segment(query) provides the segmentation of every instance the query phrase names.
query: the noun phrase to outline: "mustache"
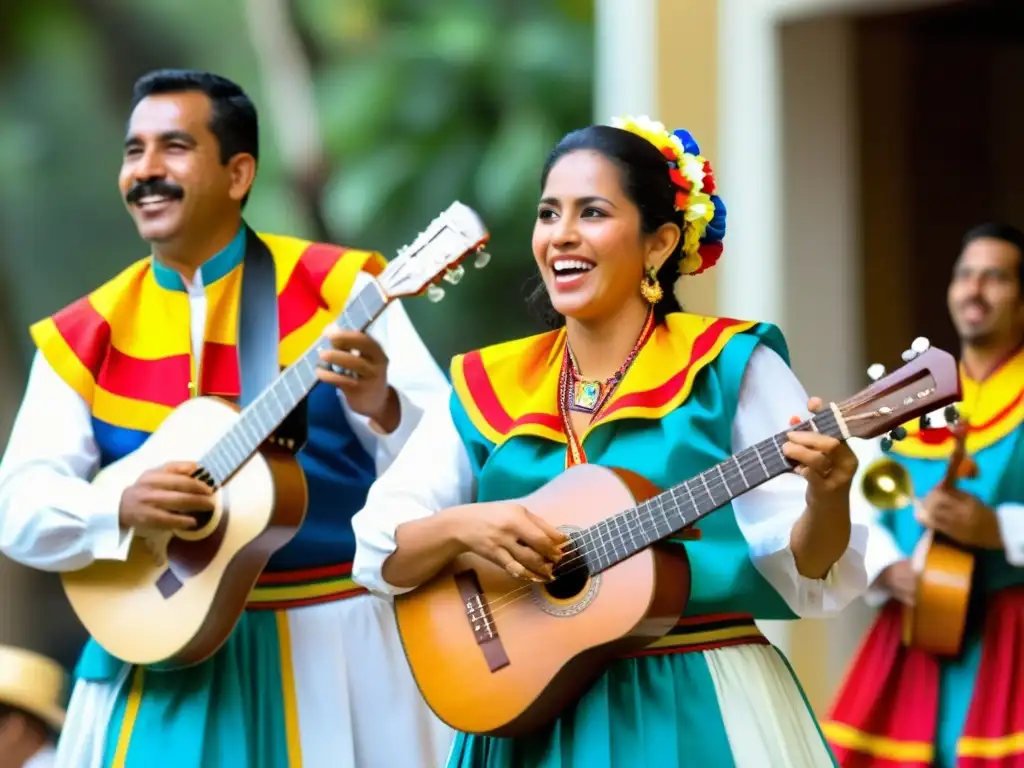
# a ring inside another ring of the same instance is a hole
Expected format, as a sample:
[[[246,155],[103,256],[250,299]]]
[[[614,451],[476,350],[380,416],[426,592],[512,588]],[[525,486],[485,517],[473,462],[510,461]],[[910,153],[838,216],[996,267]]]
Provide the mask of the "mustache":
[[[976,307],[986,312],[990,311],[991,307],[983,300],[979,298],[972,298],[961,303],[958,307],[962,310],[971,307]]]
[[[184,189],[163,179],[150,179],[138,182],[129,190],[125,197],[127,204],[136,204],[143,198],[149,196],[159,196],[174,200],[182,199],[184,195]]]

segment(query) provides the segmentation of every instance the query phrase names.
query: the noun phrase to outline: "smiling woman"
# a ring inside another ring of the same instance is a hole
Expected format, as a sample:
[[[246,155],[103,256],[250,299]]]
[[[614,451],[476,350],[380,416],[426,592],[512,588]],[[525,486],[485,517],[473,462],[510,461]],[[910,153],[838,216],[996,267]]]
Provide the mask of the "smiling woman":
[[[786,344],[778,328],[762,323],[682,313],[674,290],[679,279],[712,266],[722,253],[726,209],[715,193],[712,169],[692,137],[641,117],[572,132],[553,149],[544,168],[532,246],[542,285],[535,297],[555,322],[553,331],[462,355],[453,361],[451,410],[428,413],[395,463],[372,487],[365,506],[352,521],[358,539],[353,577],[377,593],[402,594],[426,585],[455,559],[470,553],[516,577],[547,586],[533,591],[553,611],[586,612],[591,588],[565,589],[573,541],[521,501],[574,465],[589,463],[631,470],[662,489],[677,485],[778,431],[793,415],[814,407],[786,363]],[[616,659],[574,705],[529,734],[505,739],[478,733],[460,735],[448,765],[456,767],[611,768],[615,766],[781,766],[811,768],[832,764],[831,757],[786,661],[757,630],[754,620],[832,615],[865,589],[863,530],[851,534],[848,500],[856,459],[844,445],[822,434],[792,433],[780,450],[798,469],[749,491],[701,522],[699,540],[685,542],[692,582],[687,610],[669,632],[639,651]],[[530,666],[547,651],[538,644],[531,659],[512,659],[511,665]],[[494,607],[494,630],[510,629]],[[667,534],[673,552],[681,553],[682,539]],[[481,593],[480,600],[499,601],[500,595]]]

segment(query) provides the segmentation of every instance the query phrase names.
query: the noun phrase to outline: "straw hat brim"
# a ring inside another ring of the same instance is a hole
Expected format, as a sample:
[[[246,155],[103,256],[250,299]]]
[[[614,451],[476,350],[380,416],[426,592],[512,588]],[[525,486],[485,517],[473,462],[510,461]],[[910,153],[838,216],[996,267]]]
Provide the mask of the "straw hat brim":
[[[22,695],[5,692],[0,694],[0,702],[21,710],[41,719],[45,724],[57,731],[61,730],[64,724],[66,714],[64,709],[50,702],[41,701]]]

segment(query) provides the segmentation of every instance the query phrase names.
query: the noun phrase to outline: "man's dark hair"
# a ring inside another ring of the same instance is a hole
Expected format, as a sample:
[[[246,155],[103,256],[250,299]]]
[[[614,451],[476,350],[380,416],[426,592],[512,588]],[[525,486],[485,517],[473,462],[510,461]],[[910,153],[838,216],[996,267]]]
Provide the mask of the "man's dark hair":
[[[962,244],[962,250],[976,240],[988,238],[1003,241],[1015,247],[1019,253],[1018,269],[1019,284],[1024,291],[1024,232],[1009,224],[1001,222],[986,222],[972,228],[965,234]]]
[[[226,164],[231,158],[240,153],[248,153],[258,161],[259,157],[258,117],[255,106],[241,87],[227,78],[205,71],[176,69],[164,69],[151,72],[138,79],[133,88],[130,111],[134,111],[135,107],[145,98],[155,95],[195,91],[204,93],[212,103],[212,115],[209,128],[219,141],[221,162]]]

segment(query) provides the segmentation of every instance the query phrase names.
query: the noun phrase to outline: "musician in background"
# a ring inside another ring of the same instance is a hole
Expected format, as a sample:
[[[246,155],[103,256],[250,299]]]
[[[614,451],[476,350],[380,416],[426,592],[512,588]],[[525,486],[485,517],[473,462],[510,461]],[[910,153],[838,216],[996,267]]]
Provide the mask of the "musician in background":
[[[355,548],[350,516],[362,506],[370,483],[393,461],[426,408],[445,408],[450,388],[400,306],[389,307],[368,334],[335,332],[324,360],[343,373],[321,370],[321,381],[308,397],[308,443],[299,455],[310,490],[305,526],[272,560],[234,634],[212,659],[179,672],[129,668],[91,640],[83,652],[58,754],[60,768],[93,766],[230,768],[308,766],[434,768],[448,752],[452,735],[423,704],[402,655],[390,609],[351,582],[350,565]],[[176,70],[148,73],[135,85],[119,182],[129,213],[153,252],[92,293],[32,328],[38,350],[0,473],[0,550],[21,563],[51,572],[78,569],[98,560],[124,560],[133,534],[195,527],[194,513],[212,510],[212,495],[187,462],[152,468],[118,498],[101,498],[88,481],[100,467],[136,449],[174,407],[191,395],[238,396],[239,378],[234,338],[247,231],[241,213],[257,171],[259,153],[257,111],[239,86],[214,74]],[[276,264],[282,363],[304,352],[384,263],[381,255],[275,235],[259,235]]]
[[[0,646],[0,768],[51,768],[54,764],[54,742],[63,725],[65,715],[64,706],[66,699],[66,672],[56,661],[27,650],[10,646]]]
[[[574,131],[556,145],[543,170],[532,248],[543,283],[537,294],[560,328],[458,357],[452,363],[453,398],[450,409],[427,412],[403,453],[371,489],[366,506],[353,520],[358,542],[353,576],[376,592],[397,595],[424,583],[461,552],[472,551],[525,580],[549,579],[566,539],[547,522],[509,500],[533,492],[571,465],[586,462],[631,469],[666,489],[783,430],[809,403],[789,365],[781,331],[768,324],[699,317],[682,312],[675,290],[680,277],[710,268],[722,253],[726,208],[715,192],[712,171],[692,137],[643,118]],[[762,765],[816,768],[830,763],[829,753],[787,662],[759,632],[753,619],[833,615],[864,590],[863,529],[851,529],[848,501],[856,460],[844,443],[808,430],[792,434],[781,450],[800,467],[739,497],[700,522],[701,540],[686,543],[694,579],[686,620],[652,648],[614,662],[588,692],[552,726],[520,740],[458,735],[449,765],[464,768],[591,768]]]
[[[1024,363],[1024,233],[1003,223],[980,224],[967,233],[948,288],[948,309],[961,342],[962,416],[969,426],[965,449],[978,468],[977,477],[958,479],[954,490],[941,487],[954,441],[938,416],[923,431],[918,423],[908,425],[908,437],[892,445],[892,457],[907,467],[920,502],[917,506],[880,514],[868,504],[859,481],[854,490],[855,517],[869,524],[867,563],[873,586],[866,597],[874,606],[886,603],[853,663],[824,730],[842,766],[882,768],[896,763],[951,768],[968,765],[983,768],[1008,768],[1024,761],[1020,700],[1024,690]],[[921,650],[904,648],[900,642],[901,603],[913,605],[917,577],[908,557],[926,529],[937,530],[976,553],[973,589],[962,653],[955,659],[940,659]],[[878,445],[868,445],[860,461],[865,467],[882,455]]]

